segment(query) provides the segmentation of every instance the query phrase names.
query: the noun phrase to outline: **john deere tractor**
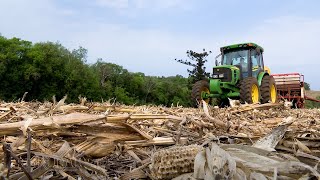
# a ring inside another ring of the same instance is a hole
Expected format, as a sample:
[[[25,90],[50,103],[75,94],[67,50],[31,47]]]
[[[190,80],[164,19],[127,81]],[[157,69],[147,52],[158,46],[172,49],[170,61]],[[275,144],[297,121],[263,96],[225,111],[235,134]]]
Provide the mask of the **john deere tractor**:
[[[277,92],[274,78],[270,74],[270,69],[264,66],[263,57],[263,48],[254,43],[243,43],[241,44],[236,44],[223,47],[220,48],[221,54],[221,61],[219,62],[216,57],[215,65],[217,66],[213,68],[213,74],[209,80],[202,80],[195,83],[192,90],[192,97],[194,101],[200,103],[202,99],[208,103],[213,99],[215,100],[216,104],[221,107],[226,106],[229,104],[228,98],[233,99],[238,99],[242,103],[246,103],[250,104],[255,103],[277,102]]]

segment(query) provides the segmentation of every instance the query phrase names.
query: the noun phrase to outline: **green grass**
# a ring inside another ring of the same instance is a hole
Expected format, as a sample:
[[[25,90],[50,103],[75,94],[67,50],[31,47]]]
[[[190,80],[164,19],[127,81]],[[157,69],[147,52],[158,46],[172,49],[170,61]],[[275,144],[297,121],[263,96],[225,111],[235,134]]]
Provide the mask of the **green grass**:
[[[316,97],[320,97],[320,91],[316,91],[310,90],[308,91],[306,91],[306,96],[316,99],[318,98]],[[319,102],[315,102],[313,101],[307,100],[305,106],[307,108],[320,108],[320,104]]]

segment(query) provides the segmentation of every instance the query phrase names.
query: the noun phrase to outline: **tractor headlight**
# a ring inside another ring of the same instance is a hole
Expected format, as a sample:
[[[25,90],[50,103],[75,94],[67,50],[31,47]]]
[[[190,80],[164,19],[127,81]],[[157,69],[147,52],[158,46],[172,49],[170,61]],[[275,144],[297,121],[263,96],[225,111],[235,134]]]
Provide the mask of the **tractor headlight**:
[[[223,73],[221,74],[214,74],[213,77],[214,79],[223,78],[224,78],[224,74]]]

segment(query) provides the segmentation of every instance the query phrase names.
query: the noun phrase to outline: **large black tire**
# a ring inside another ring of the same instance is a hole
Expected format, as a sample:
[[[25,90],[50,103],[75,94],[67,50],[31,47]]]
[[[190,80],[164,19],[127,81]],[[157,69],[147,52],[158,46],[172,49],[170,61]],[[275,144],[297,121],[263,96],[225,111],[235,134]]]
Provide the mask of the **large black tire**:
[[[199,80],[201,81],[198,81],[193,85],[192,90],[192,100],[195,107],[198,107],[196,106],[201,105],[202,101],[203,100],[207,102],[205,103],[209,103],[210,101],[209,97],[208,99],[203,99],[202,96],[202,92],[205,92],[210,93],[209,89],[209,85],[208,81],[204,80]]]
[[[270,102],[274,103],[277,102],[277,91],[274,78],[271,76],[267,75],[265,76],[264,76],[262,80],[260,89],[261,93],[261,103],[266,103]]]
[[[241,103],[245,103],[245,102],[249,104],[256,103],[258,103],[260,98],[260,93],[257,79],[253,77],[247,77],[241,81],[240,88],[240,101]]]

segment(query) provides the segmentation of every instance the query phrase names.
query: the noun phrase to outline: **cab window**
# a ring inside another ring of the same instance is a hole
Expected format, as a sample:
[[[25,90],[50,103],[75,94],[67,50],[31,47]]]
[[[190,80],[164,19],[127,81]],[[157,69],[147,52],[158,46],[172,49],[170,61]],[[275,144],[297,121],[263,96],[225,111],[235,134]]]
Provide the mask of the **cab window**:
[[[260,52],[259,52],[255,49],[253,50],[251,50],[251,54],[252,68],[252,75],[253,77],[257,77],[259,73],[262,69],[261,59],[261,55]]]
[[[237,51],[232,51],[226,52],[224,53],[222,61],[222,65],[238,65],[242,62],[240,61],[245,61],[247,64],[248,56],[248,50],[235,50]]]

